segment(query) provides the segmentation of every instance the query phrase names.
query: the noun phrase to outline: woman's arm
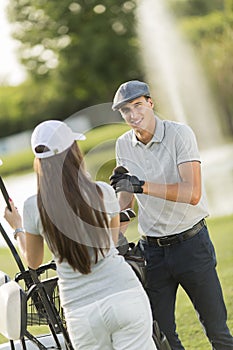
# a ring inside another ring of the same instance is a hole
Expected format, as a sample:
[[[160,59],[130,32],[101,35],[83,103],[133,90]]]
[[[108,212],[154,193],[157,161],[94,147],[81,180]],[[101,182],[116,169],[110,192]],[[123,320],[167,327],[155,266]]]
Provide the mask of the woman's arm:
[[[133,194],[132,193],[124,192],[119,192],[117,195],[120,206],[121,211],[122,210],[130,208],[134,208],[135,198]],[[120,231],[124,234],[128,228],[129,222],[120,222]]]
[[[113,241],[115,245],[117,244],[119,235],[120,221],[119,214],[115,216],[111,219],[110,223],[110,227],[112,235]]]
[[[43,237],[37,234],[33,234],[26,232],[22,230],[15,235],[15,239],[17,240],[20,252],[27,264],[30,268],[34,269],[38,268],[43,261],[44,253],[44,246]],[[23,227],[21,215],[19,213],[12,200],[10,201],[11,207],[11,212],[6,206],[4,217],[11,227],[15,230]]]
[[[25,234],[26,240],[26,244],[25,255],[28,266],[33,269],[36,269],[42,264],[44,256],[44,243],[43,238],[41,235],[37,235],[26,232]]]

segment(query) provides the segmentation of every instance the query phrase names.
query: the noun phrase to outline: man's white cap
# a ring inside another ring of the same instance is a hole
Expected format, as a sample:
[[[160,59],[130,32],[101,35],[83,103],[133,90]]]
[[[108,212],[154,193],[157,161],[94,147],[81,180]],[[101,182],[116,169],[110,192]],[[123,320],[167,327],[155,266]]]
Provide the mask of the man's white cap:
[[[74,133],[68,125],[63,122],[56,120],[50,120],[41,123],[37,125],[32,134],[31,139],[31,144],[32,150],[34,154],[37,158],[47,158],[63,152],[69,148],[73,143],[74,141],[79,140],[85,140],[86,138],[84,134],[78,133]],[[39,146],[45,146],[46,148],[42,153],[35,150]]]

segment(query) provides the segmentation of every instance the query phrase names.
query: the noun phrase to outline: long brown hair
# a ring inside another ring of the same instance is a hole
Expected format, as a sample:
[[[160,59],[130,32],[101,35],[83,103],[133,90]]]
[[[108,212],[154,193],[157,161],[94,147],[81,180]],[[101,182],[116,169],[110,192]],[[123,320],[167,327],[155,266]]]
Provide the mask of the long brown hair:
[[[72,266],[74,270],[78,270],[83,274],[87,274],[91,272],[91,265],[98,262],[99,253],[103,256],[109,249],[110,242],[109,233],[109,225],[107,215],[105,211],[102,193],[98,185],[90,180],[85,171],[83,163],[83,157],[75,141],[72,146],[66,151],[62,153],[48,158],[40,159],[40,165],[37,172],[38,186],[38,206],[42,223],[45,238],[49,247],[53,254],[57,257],[59,262],[66,261]]]

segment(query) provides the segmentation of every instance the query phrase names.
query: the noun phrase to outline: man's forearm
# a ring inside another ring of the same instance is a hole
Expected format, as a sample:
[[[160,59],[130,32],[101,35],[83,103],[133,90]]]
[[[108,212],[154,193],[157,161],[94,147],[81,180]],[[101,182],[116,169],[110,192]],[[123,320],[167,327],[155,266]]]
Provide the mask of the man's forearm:
[[[172,184],[158,184],[149,182],[145,182],[145,183],[142,188],[143,188],[143,193],[149,195],[163,199],[172,201],[177,202],[187,203],[192,205],[196,205],[199,202],[201,194],[199,187],[200,186],[196,186],[196,187],[191,184],[187,182],[183,182]]]

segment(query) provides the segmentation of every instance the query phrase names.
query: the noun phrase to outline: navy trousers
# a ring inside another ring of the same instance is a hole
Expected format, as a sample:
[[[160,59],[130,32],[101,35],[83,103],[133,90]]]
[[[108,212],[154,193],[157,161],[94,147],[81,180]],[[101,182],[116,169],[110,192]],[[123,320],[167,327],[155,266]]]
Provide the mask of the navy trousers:
[[[209,236],[207,227],[205,225],[195,236],[184,241],[176,244],[164,247],[160,247],[146,241],[141,241],[147,263],[147,277],[146,288],[151,304],[154,319],[156,319],[161,330],[165,333],[170,344],[173,350],[185,350],[176,332],[175,315],[175,305],[177,290],[179,285],[185,290],[199,316],[200,321],[214,350],[233,350],[233,339],[227,326],[227,312],[223,298],[221,286],[216,271],[216,258],[214,248]]]

